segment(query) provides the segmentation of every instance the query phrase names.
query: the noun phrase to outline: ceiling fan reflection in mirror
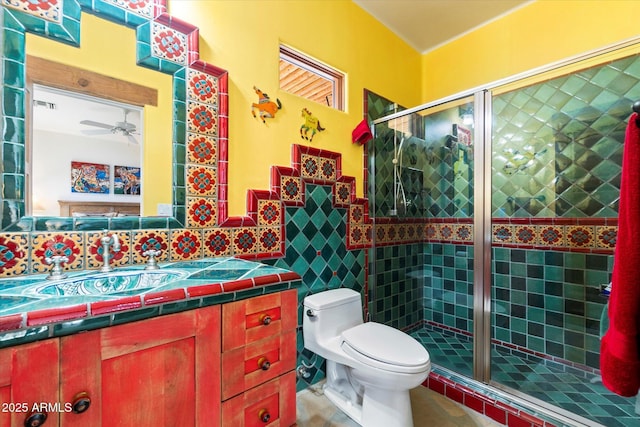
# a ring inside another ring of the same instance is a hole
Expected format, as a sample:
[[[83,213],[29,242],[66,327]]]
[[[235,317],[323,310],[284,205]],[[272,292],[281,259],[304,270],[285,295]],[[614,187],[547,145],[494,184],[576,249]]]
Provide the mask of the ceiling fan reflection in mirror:
[[[114,124],[110,124],[89,120],[84,120],[80,121],[80,124],[99,128],[100,129],[86,130],[81,131],[86,134],[96,135],[103,134],[118,134],[126,137],[132,143],[138,144],[138,140],[133,135],[139,135],[139,132],[137,132],[136,125],[127,121],[127,115],[131,111],[124,109],[124,121],[118,122]]]

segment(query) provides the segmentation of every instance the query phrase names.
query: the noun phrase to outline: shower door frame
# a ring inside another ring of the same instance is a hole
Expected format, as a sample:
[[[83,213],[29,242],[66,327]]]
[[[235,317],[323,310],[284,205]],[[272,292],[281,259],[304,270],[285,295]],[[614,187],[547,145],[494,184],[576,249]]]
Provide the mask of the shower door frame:
[[[474,122],[478,131],[473,134],[475,155],[477,160],[474,164],[473,178],[474,186],[473,245],[474,249],[473,270],[473,298],[474,304],[473,317],[474,321],[473,338],[473,379],[485,383],[489,383],[491,378],[491,299],[492,271],[491,246],[492,242],[491,221],[491,198],[492,194],[491,181],[491,139],[492,127],[491,92],[487,90],[474,92]]]
[[[540,412],[548,414],[571,425],[576,421],[583,422],[583,425],[591,425],[592,421],[539,401],[526,394],[502,385],[491,379],[491,342],[492,240],[492,184],[491,180],[492,160],[491,156],[492,138],[492,105],[493,91],[558,69],[594,59],[606,62],[604,55],[615,54],[623,49],[640,45],[640,36],[619,43],[559,61],[461,92],[377,119],[372,122],[374,130],[376,124],[382,123],[468,97],[473,97],[475,130],[473,140],[475,161],[473,175],[474,190],[473,241],[474,254],[473,267],[473,376],[470,380],[491,386],[497,394],[507,395],[510,400],[522,404],[535,406]],[[375,177],[370,177],[369,185],[375,184]],[[371,240],[375,251],[375,232]],[[370,158],[370,165],[374,164],[375,160]],[[369,291],[375,295],[375,288]],[[375,223],[375,215],[371,220]]]
[[[392,120],[466,98],[473,98],[474,110],[474,128],[478,130],[473,135],[474,154],[475,158],[473,176],[474,189],[473,220],[473,246],[474,250],[473,271],[473,380],[488,384],[491,379],[490,367],[491,363],[491,240],[491,158],[490,154],[491,140],[491,90],[484,88],[463,92],[428,103],[388,115],[372,121],[372,129],[375,137],[375,125],[388,122]],[[375,188],[375,173],[369,177],[369,185]],[[369,158],[369,170],[374,170],[375,159]],[[375,233],[372,235],[372,248],[375,254]],[[369,290],[374,300],[376,291],[375,286]],[[375,227],[376,216],[374,215],[372,221]],[[375,277],[375,271],[368,273]],[[370,311],[367,317],[371,317]]]

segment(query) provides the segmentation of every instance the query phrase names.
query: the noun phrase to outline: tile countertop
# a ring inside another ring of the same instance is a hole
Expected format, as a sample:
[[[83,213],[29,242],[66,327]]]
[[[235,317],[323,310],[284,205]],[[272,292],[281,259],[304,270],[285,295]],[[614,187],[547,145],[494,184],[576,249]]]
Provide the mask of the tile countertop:
[[[0,279],[0,348],[11,346],[48,338],[154,317],[160,315],[238,300],[297,287],[300,283],[300,276],[294,272],[253,261],[229,257],[158,264],[161,270],[180,271],[186,276],[156,287],[113,293],[68,296],[37,294],[26,291],[38,284],[54,284],[58,281],[46,281],[46,274]],[[88,275],[99,275],[99,271],[68,272],[67,283]],[[139,266],[115,268],[112,273],[144,272],[144,265]]]

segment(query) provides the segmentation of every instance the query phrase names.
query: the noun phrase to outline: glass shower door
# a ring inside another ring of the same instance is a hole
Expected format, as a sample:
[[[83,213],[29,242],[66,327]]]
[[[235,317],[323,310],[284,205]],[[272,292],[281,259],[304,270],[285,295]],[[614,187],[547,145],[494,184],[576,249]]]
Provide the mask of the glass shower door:
[[[375,137],[369,146],[370,170],[370,209],[374,224],[370,285],[373,319],[407,331],[426,346],[433,363],[471,377],[473,370],[474,297],[473,286],[474,249],[473,245],[474,183],[473,104],[470,97],[407,113],[398,113],[375,124]]]
[[[375,138],[369,145],[369,208],[373,224],[373,248],[369,253],[371,318],[407,331],[429,349],[435,371],[493,394],[509,405],[521,406],[560,425],[621,426],[640,425],[636,399],[617,396],[603,387],[599,373],[600,343],[607,299],[602,290],[611,280],[616,233],[624,133],[633,103],[640,100],[640,57],[636,54],[593,66],[592,57],[585,69],[578,63],[527,79],[526,84],[510,80],[509,87],[495,87],[461,99],[448,99],[384,117],[375,121]]]
[[[547,79],[536,84],[497,93],[492,99],[491,179],[492,285],[492,334],[491,379],[494,384],[573,420],[612,426],[640,425],[634,399],[624,399],[603,388],[599,374],[600,327],[607,300],[600,290],[611,280],[624,134],[632,103],[640,98],[640,58],[632,56]]]

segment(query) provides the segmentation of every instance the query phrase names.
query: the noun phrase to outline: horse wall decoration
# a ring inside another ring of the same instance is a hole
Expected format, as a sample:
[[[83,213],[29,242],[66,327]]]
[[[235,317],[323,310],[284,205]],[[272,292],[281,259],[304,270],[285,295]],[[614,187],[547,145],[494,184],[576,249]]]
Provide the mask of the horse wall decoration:
[[[305,123],[300,127],[300,134],[301,138],[305,139],[311,142],[315,134],[325,130],[321,125],[319,119],[312,115],[312,113],[306,108],[302,108],[302,115],[305,119]]]
[[[254,118],[257,117],[256,110],[257,110],[262,121],[262,122],[266,124],[265,118],[274,118],[278,110],[282,109],[282,105],[279,99],[276,98],[276,102],[272,101],[268,95],[255,86],[253,88],[259,98],[258,103],[253,103],[251,111]]]

